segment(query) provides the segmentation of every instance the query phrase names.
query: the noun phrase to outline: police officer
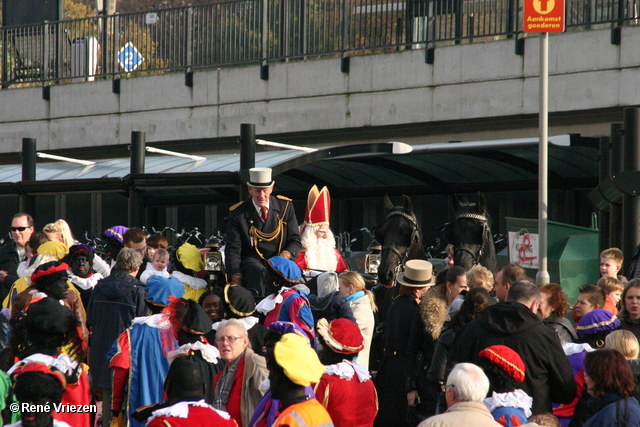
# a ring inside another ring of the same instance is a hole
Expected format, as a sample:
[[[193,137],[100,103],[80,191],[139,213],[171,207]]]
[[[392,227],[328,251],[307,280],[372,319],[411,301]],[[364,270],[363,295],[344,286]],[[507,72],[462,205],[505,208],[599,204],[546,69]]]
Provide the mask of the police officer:
[[[232,285],[242,284],[257,294],[261,293],[262,274],[268,259],[277,255],[295,260],[301,248],[301,243],[298,224],[291,199],[283,196],[271,196],[274,187],[271,168],[251,168],[250,179],[247,185],[251,197],[231,207],[228,219],[225,255],[228,276]]]

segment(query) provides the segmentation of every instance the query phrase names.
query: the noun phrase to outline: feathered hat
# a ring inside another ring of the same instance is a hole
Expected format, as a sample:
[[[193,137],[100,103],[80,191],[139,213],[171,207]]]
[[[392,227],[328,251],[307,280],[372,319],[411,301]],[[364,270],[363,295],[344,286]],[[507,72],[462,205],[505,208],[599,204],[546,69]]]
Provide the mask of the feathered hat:
[[[315,184],[309,192],[307,202],[303,227],[301,231],[303,231],[305,226],[310,225],[309,226],[326,224],[327,226],[330,222],[330,196],[329,191],[326,186],[319,190]]]

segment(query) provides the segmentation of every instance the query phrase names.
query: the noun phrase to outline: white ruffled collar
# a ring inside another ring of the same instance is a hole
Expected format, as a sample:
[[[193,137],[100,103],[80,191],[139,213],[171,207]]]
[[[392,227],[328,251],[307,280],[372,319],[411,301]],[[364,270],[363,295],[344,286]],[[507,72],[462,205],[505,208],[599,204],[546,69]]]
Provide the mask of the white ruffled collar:
[[[586,351],[589,352],[596,351],[589,344],[585,343],[563,343],[562,345],[565,355],[568,356]]]
[[[198,401],[182,401],[168,407],[167,407],[153,411],[151,417],[147,421],[147,423],[157,417],[163,416],[167,417],[188,418],[189,412],[189,407],[194,406],[207,407],[214,411],[224,419],[229,420],[231,416],[226,412],[217,410],[210,405],[203,399]]]
[[[365,382],[372,378],[367,368],[363,366],[355,364],[352,361],[344,360],[338,364],[330,365],[326,366],[325,373],[329,375],[336,375],[343,379],[351,380],[354,374],[357,375],[360,382]]]
[[[162,329],[167,329],[171,327],[168,315],[163,313],[159,313],[153,315],[147,316],[137,317],[132,320],[132,325],[137,324],[144,324],[153,328]]]
[[[240,321],[245,327],[247,331],[257,324],[260,320],[256,317],[252,316],[246,316],[248,317],[234,319]],[[222,320],[217,322],[212,325],[212,329],[216,331],[229,320],[224,319]]]
[[[188,354],[192,351],[199,350],[203,356],[204,360],[210,363],[217,363],[220,356],[219,350],[215,347],[209,344],[206,344],[200,341],[197,342],[185,344],[181,346],[177,349],[168,353],[168,357],[169,363],[172,363],[174,359],[180,355],[184,354]]]
[[[77,369],[77,362],[73,360],[66,354],[61,354],[57,357],[39,353],[35,353],[21,360],[15,364],[7,371],[7,375],[11,375],[18,367],[23,366],[29,363],[36,362],[42,363],[46,365],[54,367],[66,375],[71,375]]]
[[[265,298],[259,303],[255,306],[257,311],[266,315],[275,308],[277,304],[282,303],[283,301],[282,293],[283,293],[291,289],[296,289],[302,292],[307,295],[310,295],[310,290],[305,284],[299,284],[292,287],[282,287],[277,293],[271,294]]]
[[[74,274],[70,268],[67,272],[68,274],[68,280],[75,285],[84,290],[92,289],[96,286],[97,282],[103,278],[103,274],[93,272],[88,278],[82,278]]]
[[[206,288],[207,284],[206,280],[187,275],[183,273],[178,271],[174,271],[171,275],[181,281],[185,285],[191,288],[196,290]]]
[[[515,391],[506,393],[499,393],[493,392],[492,396],[485,399],[483,403],[491,413],[496,409],[502,407],[513,407],[523,409],[527,418],[528,418],[532,415],[531,410],[533,398],[520,389],[516,389]]]

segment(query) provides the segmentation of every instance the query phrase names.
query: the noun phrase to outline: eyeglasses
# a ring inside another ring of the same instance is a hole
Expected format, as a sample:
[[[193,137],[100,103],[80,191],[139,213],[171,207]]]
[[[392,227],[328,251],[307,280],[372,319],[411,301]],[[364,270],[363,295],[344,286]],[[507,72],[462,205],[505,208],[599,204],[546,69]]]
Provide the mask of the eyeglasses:
[[[455,385],[445,384],[441,386],[441,390],[446,393],[448,387],[453,388],[454,386]]]
[[[233,344],[234,342],[243,337],[237,337],[229,336],[228,337],[224,337],[216,338],[215,341],[217,344],[224,343],[226,341],[230,343],[228,344]]]
[[[23,232],[24,231],[30,227],[26,227],[22,226],[24,227],[10,227],[10,229],[12,232],[17,231]]]

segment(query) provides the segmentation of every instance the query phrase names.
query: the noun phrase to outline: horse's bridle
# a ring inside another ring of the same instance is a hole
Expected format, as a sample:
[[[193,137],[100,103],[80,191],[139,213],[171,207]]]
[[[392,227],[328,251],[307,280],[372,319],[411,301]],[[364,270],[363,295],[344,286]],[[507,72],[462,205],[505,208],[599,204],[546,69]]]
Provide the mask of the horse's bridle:
[[[480,222],[483,227],[482,238],[482,243],[477,251],[474,251],[469,248],[467,244],[462,243],[454,246],[454,253],[460,251],[468,253],[472,257],[473,261],[473,266],[479,265],[479,261],[480,257],[484,254],[485,242],[485,233],[490,232],[490,228],[488,223],[488,219],[485,215],[470,213],[464,213],[459,215],[455,218],[456,220],[465,218],[468,219],[472,219]]]
[[[405,212],[398,210],[394,210],[388,214],[385,220],[386,221],[393,216],[400,216],[404,218],[409,221],[412,227],[412,231],[409,243],[406,247],[404,253],[400,253],[396,247],[391,245],[384,245],[382,249],[383,253],[386,248],[391,251],[398,256],[399,260],[395,267],[395,273],[398,274],[399,273],[406,258],[410,250],[417,235],[418,231],[418,226],[416,217]]]

